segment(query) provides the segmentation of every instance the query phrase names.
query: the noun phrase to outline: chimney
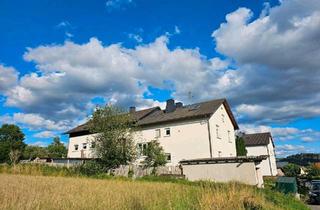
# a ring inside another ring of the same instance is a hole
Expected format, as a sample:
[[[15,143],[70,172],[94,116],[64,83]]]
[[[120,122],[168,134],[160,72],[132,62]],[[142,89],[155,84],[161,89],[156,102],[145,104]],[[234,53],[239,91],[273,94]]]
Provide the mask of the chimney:
[[[183,107],[183,103],[181,102],[177,102],[176,104],[176,108],[182,108]]]
[[[132,113],[134,113],[136,111],[136,107],[132,106],[129,108],[129,112]]]
[[[174,99],[168,99],[166,102],[166,107],[165,112],[167,112],[167,113],[175,111],[176,107]]]

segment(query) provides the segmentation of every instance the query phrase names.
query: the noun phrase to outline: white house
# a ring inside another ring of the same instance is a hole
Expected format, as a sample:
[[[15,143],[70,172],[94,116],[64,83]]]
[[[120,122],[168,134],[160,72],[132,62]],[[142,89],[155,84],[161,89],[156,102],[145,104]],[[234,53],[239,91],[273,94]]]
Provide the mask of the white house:
[[[235,134],[235,130],[239,128],[226,99],[213,100],[184,106],[181,102],[175,103],[173,99],[167,100],[166,108],[162,111],[160,107],[155,107],[147,109],[136,111],[134,107],[130,107],[130,114],[135,120],[141,129],[134,134],[134,138],[136,142],[139,151],[143,156],[143,151],[151,140],[157,139],[160,143],[167,155],[168,165],[177,165],[181,160],[188,159],[203,158],[226,157],[236,157]],[[87,124],[83,124],[67,132],[69,139],[68,158],[93,158],[94,156],[92,149],[95,145],[93,135],[88,130]]]
[[[267,159],[264,160],[257,166],[261,168],[261,172],[263,176],[276,176],[277,174],[277,170],[275,154],[275,148],[273,140],[271,133],[267,132],[266,133],[262,133],[248,134],[243,135],[248,156],[253,156],[266,155]]]

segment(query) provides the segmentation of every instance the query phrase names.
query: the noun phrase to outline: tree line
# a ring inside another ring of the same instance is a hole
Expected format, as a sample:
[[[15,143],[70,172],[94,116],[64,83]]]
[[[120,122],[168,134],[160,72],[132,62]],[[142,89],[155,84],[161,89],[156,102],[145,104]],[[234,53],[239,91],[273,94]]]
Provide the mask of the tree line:
[[[0,128],[0,163],[6,163],[13,164],[17,163],[20,159],[33,159],[37,157],[42,157],[57,158],[66,157],[67,153],[67,149],[61,141],[59,137],[54,137],[53,142],[46,147],[42,147],[38,146],[28,145],[24,142],[25,138],[25,134],[22,131],[19,126],[12,124],[3,124]]]

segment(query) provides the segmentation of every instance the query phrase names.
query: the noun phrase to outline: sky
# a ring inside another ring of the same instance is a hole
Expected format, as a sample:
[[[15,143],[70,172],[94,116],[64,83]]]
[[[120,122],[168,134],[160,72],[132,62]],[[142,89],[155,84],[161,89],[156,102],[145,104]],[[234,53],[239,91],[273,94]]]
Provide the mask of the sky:
[[[139,109],[154,106],[164,107],[166,99],[173,98],[186,104],[221,98],[227,99],[240,126],[240,130],[249,133],[270,131],[274,138],[278,157],[304,152],[320,152],[320,0],[267,0],[263,1],[249,0],[218,1],[206,0],[199,1],[159,0],[95,0],[91,1],[71,0],[34,0],[28,1],[0,0],[0,124],[11,123],[18,124],[26,135],[25,143],[44,146],[49,144],[54,136],[60,136],[66,144],[68,139],[64,132],[88,119],[96,106],[111,103],[124,107],[135,106]]]

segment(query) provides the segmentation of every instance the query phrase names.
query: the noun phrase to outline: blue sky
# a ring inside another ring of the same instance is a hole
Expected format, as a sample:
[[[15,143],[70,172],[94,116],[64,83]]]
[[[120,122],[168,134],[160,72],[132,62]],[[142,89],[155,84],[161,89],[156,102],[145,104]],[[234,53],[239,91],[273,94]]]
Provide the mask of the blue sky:
[[[2,0],[0,7],[0,123],[16,123],[22,127],[28,144],[46,145],[51,142],[53,136],[59,135],[71,127],[85,121],[96,105],[111,102],[127,107],[135,104],[140,108],[158,105],[163,106],[165,100],[172,97],[185,103],[189,103],[224,97],[228,99],[242,129],[248,133],[254,132],[271,131],[275,140],[278,155],[283,156],[299,152],[319,152],[320,144],[320,70],[320,42],[320,3],[316,0],[291,0],[275,1],[238,0],[230,1],[165,1],[128,0],[90,1],[11,1]],[[67,142],[67,137],[62,135],[63,140]]]

